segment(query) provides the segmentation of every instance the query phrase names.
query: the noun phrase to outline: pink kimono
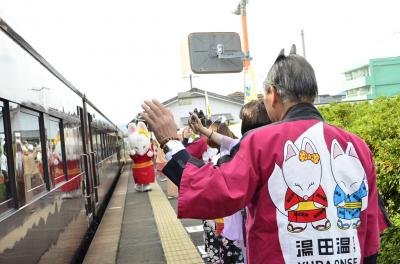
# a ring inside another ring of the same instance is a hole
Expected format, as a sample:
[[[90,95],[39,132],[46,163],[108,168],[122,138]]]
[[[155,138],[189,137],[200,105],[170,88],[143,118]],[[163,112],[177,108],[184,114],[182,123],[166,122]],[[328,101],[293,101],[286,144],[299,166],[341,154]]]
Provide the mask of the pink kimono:
[[[381,209],[378,205],[375,170],[371,153],[364,141],[352,134],[336,127],[326,124],[316,108],[312,104],[301,103],[290,108],[285,118],[280,122],[259,128],[247,133],[231,151],[230,155],[222,157],[217,166],[207,164],[193,157],[185,150],[177,152],[162,171],[169,177],[174,177],[180,186],[178,205],[178,218],[213,219],[228,216],[247,206],[248,212],[246,227],[247,241],[247,263],[254,263],[354,263],[363,263],[367,257],[374,257],[379,250],[380,241],[379,236],[382,229]],[[367,195],[359,202],[334,205],[335,187],[345,182],[344,193],[350,193],[364,183],[367,188]],[[295,212],[306,212],[318,209],[323,215],[318,215],[310,222],[293,222],[290,216]],[[360,208],[360,219],[346,220],[337,215],[338,207],[351,207]],[[289,189],[301,199],[302,203],[295,203],[289,209],[286,194]]]
[[[200,160],[202,160],[202,156],[205,151],[207,151],[207,137],[205,136],[201,136],[201,137],[197,139],[191,143],[186,146],[186,150],[194,157]]]

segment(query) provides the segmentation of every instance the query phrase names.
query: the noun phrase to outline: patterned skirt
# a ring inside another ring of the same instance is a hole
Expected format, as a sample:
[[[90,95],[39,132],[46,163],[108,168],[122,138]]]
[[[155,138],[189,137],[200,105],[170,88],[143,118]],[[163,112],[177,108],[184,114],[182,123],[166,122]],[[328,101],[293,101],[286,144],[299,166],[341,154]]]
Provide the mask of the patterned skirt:
[[[222,236],[221,241],[222,239],[222,245],[221,256],[222,262],[220,263],[229,264],[237,264],[244,263],[244,258],[240,243],[239,241],[230,240]]]
[[[206,259],[206,263],[208,263],[221,264],[222,262],[221,256],[222,244],[221,237],[216,234],[215,229],[215,224],[214,220],[203,220],[204,237],[205,243],[205,251],[207,255]]]

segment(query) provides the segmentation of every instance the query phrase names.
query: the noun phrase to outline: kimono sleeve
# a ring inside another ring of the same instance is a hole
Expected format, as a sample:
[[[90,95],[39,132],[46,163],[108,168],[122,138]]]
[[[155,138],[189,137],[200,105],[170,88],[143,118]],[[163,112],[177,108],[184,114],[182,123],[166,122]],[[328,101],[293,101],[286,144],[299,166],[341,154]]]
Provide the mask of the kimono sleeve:
[[[221,156],[226,155],[225,153],[229,152],[239,141],[238,139],[234,139],[226,136],[222,136],[220,148]]]
[[[230,156],[217,166],[211,164],[207,164],[192,157],[184,149],[176,153],[163,171],[168,177],[182,173],[180,179],[177,181],[180,186],[178,202],[178,218],[212,219],[219,218],[231,215],[243,208],[248,204],[256,192],[260,181],[260,173],[256,161],[252,156],[253,149],[248,144],[244,144],[241,148],[239,143],[231,152]]]
[[[188,153],[192,156],[196,158],[201,160],[202,159],[202,155],[207,149],[207,137],[203,136],[197,140],[185,146]]]

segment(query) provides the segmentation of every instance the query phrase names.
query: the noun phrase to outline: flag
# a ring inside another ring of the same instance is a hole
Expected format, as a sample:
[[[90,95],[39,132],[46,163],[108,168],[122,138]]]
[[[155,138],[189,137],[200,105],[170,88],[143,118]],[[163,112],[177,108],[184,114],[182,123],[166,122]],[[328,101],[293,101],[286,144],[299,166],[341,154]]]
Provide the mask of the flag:
[[[208,95],[206,89],[205,91],[205,95],[206,111],[206,115],[207,119],[211,119],[211,107],[208,99]]]
[[[244,75],[244,102],[245,104],[249,102],[254,100],[258,100],[257,91],[255,81],[255,76],[253,68],[250,64],[247,69],[246,69],[243,71]]]

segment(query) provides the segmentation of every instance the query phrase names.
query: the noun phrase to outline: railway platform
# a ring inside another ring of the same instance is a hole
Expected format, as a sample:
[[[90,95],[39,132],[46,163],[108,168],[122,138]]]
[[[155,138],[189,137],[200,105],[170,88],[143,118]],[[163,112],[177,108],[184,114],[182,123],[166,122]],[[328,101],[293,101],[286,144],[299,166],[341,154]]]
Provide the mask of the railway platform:
[[[167,182],[158,180],[152,184],[152,191],[143,193],[135,191],[130,164],[126,164],[123,169],[121,175],[98,228],[86,255],[83,264],[112,263],[124,264],[129,263],[171,263],[175,264],[203,263],[204,247],[202,221],[190,219],[177,219],[176,214],[177,198],[167,199]]]

